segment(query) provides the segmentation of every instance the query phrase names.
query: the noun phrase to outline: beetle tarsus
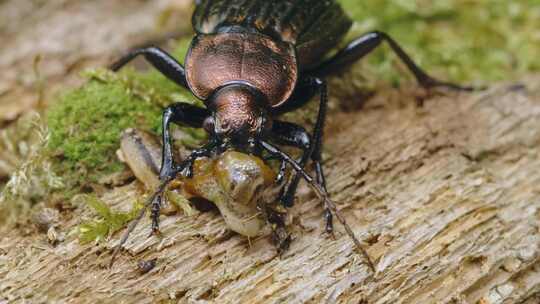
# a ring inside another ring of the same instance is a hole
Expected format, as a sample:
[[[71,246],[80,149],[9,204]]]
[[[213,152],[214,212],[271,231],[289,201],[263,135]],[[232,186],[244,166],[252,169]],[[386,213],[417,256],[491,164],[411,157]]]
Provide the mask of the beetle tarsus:
[[[185,171],[184,176],[188,178],[192,178],[193,176],[193,169],[194,161],[192,161],[192,163],[191,161],[187,167],[186,167]]]
[[[159,229],[159,219],[162,200],[162,195],[158,195],[153,201],[151,207],[151,217],[152,221],[151,230],[151,235],[158,235],[160,234]]]
[[[172,166],[165,166],[164,169],[161,170],[159,177],[160,180],[173,179],[177,176],[178,172],[178,170],[171,165]]]
[[[286,251],[287,251],[290,245],[291,240],[291,236],[287,231],[285,226],[285,222],[283,218],[283,214],[270,208],[265,208],[266,216],[268,223],[270,223],[272,230],[272,241],[276,247],[277,251],[280,256]]]
[[[324,213],[324,217],[326,222],[325,229],[326,233],[331,234],[333,233],[333,217],[330,209],[329,208],[325,208]]]

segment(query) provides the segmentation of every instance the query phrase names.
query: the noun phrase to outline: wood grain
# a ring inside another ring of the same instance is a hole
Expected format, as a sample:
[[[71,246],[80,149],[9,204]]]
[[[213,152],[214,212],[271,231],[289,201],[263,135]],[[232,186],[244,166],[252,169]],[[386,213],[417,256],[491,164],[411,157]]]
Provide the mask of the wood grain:
[[[121,235],[116,235],[105,245],[80,246],[73,235],[55,247],[46,244],[46,235],[35,236],[3,235],[0,244],[0,294],[10,302],[62,303],[278,303],[538,303],[540,287],[539,241],[540,199],[540,77],[532,76],[519,83],[504,83],[474,94],[452,94],[429,99],[422,108],[401,100],[402,95],[380,94],[361,111],[331,114],[326,132],[325,164],[329,190],[359,238],[369,243],[368,252],[376,262],[377,274],[373,277],[341,227],[336,223],[336,239],[323,235],[322,207],[307,187],[301,187],[296,207],[291,208],[293,240],[290,250],[281,257],[277,257],[268,237],[250,240],[227,231],[219,214],[210,212],[189,217],[181,215],[162,217],[162,238],[149,237],[149,220],[145,219],[135,231],[113,268],[106,268],[113,247]],[[128,208],[142,193],[141,186],[135,183],[105,194],[104,200],[116,208]],[[145,274],[137,272],[137,261],[157,258],[157,267]],[[69,232],[86,214],[76,214],[60,228]]]

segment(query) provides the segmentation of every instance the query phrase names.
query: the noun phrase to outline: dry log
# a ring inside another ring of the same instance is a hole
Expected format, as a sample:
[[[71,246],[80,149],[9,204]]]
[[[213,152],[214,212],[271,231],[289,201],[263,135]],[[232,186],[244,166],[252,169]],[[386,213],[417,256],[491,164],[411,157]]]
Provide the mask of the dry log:
[[[366,242],[369,254],[376,261],[377,273],[372,275],[338,223],[335,240],[325,235],[320,203],[306,186],[301,189],[296,206],[291,210],[294,220],[290,228],[294,236],[290,250],[279,258],[267,237],[249,240],[226,230],[223,220],[217,213],[209,212],[190,217],[182,215],[162,217],[162,237],[148,237],[149,220],[145,219],[136,230],[112,269],[107,268],[113,246],[118,242],[119,233],[105,245],[80,246],[73,236],[54,247],[47,244],[45,235],[2,235],[0,244],[0,303],[4,299],[11,303],[156,303],[443,303],[540,303],[539,227],[540,213],[540,77],[532,76],[519,83],[497,85],[483,92],[440,96],[426,101],[423,107],[399,100],[404,95],[381,95],[370,101],[363,110],[349,113],[332,113],[326,130],[325,161],[329,190],[359,238]],[[118,208],[125,208],[141,195],[141,185],[132,184],[105,195],[104,200]],[[144,274],[137,270],[137,262],[157,259],[155,268]],[[81,220],[81,215],[76,215],[59,229],[66,232]]]

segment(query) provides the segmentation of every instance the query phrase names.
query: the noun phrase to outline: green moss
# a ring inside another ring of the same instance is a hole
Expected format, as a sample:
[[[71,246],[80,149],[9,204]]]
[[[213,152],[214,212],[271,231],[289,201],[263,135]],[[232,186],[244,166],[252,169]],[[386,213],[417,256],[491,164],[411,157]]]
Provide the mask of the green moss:
[[[405,0],[390,0],[386,1],[374,0],[340,0],[348,13],[357,22],[349,36],[350,39],[362,33],[376,29],[387,32],[393,37],[424,67],[436,75],[461,82],[490,81],[515,78],[527,72],[540,70],[540,60],[536,59],[540,51],[540,0],[499,1],[483,0],[474,1],[456,0],[423,1]],[[365,67],[372,74],[392,82],[397,82],[403,78],[403,73],[395,69],[396,56],[386,48],[370,56]]]
[[[162,108],[174,102],[185,102],[202,105],[189,91],[180,87],[153,69],[146,72],[137,72],[127,66],[121,73],[114,73],[104,70],[88,70],[83,75],[88,78],[88,82],[79,88],[69,91],[61,96],[50,108],[47,114],[47,121],[51,134],[48,150],[54,155],[59,155],[60,161],[55,163],[55,169],[68,181],[67,188],[75,188],[84,184],[98,182],[101,177],[121,170],[123,166],[117,159],[115,152],[119,147],[120,135],[125,129],[133,127],[160,134]],[[184,58],[190,39],[184,39],[179,42],[178,47],[173,53],[176,58]],[[187,128],[185,142],[199,142],[204,136]]]
[[[136,204],[130,212],[115,212],[110,209],[108,205],[93,195],[88,195],[85,200],[87,205],[91,207],[97,214],[99,218],[86,222],[85,222],[78,226],[79,241],[83,244],[101,241],[105,239],[111,234],[121,229],[130,221],[135,218],[143,206],[140,204]]]
[[[81,178],[90,178],[90,182],[96,182],[97,176],[94,172],[105,173],[111,173],[120,170],[122,165],[115,161],[115,151],[118,147],[121,132],[127,128],[134,127],[157,130],[159,126],[159,107],[130,92],[120,81],[104,81],[94,78],[85,85],[64,95],[48,112],[47,118],[51,134],[49,147],[55,154],[61,154],[63,160],[59,163],[60,171],[65,172],[77,173]]]

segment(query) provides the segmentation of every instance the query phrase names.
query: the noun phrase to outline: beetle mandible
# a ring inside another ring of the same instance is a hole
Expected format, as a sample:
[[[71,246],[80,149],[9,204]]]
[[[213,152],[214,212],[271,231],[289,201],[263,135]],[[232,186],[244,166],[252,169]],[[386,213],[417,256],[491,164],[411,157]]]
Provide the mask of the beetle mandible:
[[[299,178],[304,177],[324,200],[326,231],[332,233],[332,213],[335,209],[327,198],[325,179],[321,162],[322,139],[327,107],[327,85],[324,79],[364,57],[385,42],[412,73],[421,86],[428,88],[441,86],[457,90],[471,90],[469,88],[438,80],[425,73],[390,36],[383,32],[374,31],[357,38],[328,59],[322,60],[326,54],[338,44],[348,31],[353,23],[335,0],[250,0],[198,0],[192,19],[195,34],[186,56],[184,66],[166,52],[157,47],[146,47],[133,50],[121,58],[110,67],[116,72],[131,60],[140,55],[169,79],[189,90],[204,103],[205,108],[183,103],[176,103],[169,106],[163,111],[163,158],[159,178],[164,182],[155,196],[164,189],[164,184],[182,171],[188,177],[192,175],[193,163],[197,158],[219,154],[228,149],[232,149],[260,156],[265,153],[282,161],[278,178],[283,178],[287,163],[295,171],[289,179],[279,199],[285,207],[292,207]],[[170,132],[170,123],[205,129],[209,136],[209,142],[201,148],[193,151],[190,156],[179,164],[174,163]],[[308,133],[302,126],[281,120],[280,115],[301,107],[318,94],[319,110],[312,134]],[[291,146],[302,150],[302,157],[296,161],[279,149],[277,145]],[[152,201],[152,230],[158,232],[160,199]],[[314,163],[316,177],[312,179],[303,169],[310,160]]]

